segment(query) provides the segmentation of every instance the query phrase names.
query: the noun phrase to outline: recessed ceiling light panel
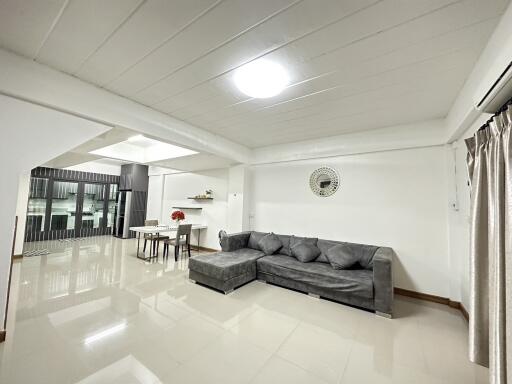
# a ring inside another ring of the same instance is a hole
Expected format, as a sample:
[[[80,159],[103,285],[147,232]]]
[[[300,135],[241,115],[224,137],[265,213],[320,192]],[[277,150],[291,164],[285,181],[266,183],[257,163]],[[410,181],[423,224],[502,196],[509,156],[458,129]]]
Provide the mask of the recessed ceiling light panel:
[[[141,134],[133,136],[132,136],[128,138],[128,141],[132,142],[136,142],[144,140],[145,136]]]
[[[136,135],[124,141],[94,150],[89,153],[108,158],[128,161],[142,164],[196,154],[198,153],[192,150],[174,145],[149,138],[142,135]]]
[[[275,96],[282,92],[288,85],[290,81],[288,74],[282,66],[274,62],[264,59],[258,59],[236,69],[234,75],[234,81],[239,90],[250,97],[257,98],[267,98]]]

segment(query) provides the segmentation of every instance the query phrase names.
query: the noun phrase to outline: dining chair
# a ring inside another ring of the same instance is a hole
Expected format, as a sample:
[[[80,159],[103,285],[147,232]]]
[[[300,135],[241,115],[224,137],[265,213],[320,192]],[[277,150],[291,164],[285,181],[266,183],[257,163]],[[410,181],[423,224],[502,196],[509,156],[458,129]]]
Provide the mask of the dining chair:
[[[191,256],[191,248],[190,243],[192,224],[184,224],[178,226],[176,234],[176,238],[172,239],[166,239],[164,242],[164,249],[163,256],[168,258],[169,250],[169,245],[173,245],[174,249],[175,261],[177,261],[180,247],[181,246],[183,251],[183,248],[185,245],[187,247],[189,259]]]
[[[164,241],[170,238],[168,237],[170,236],[164,236],[160,235],[156,236],[152,234],[144,234],[144,239],[143,252],[147,251],[146,250],[146,245],[148,240],[152,242],[152,249],[154,255],[156,251],[157,240]],[[145,220],[144,222],[144,226],[158,226],[159,222],[155,219],[151,219],[149,220]]]

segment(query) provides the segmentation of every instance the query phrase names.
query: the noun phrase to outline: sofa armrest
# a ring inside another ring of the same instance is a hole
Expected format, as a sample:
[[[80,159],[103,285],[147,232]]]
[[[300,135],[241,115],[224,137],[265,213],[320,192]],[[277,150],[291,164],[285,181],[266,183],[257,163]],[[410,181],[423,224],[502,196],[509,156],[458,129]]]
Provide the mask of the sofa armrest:
[[[394,252],[392,248],[384,247],[379,247],[373,257],[373,273],[374,291],[375,311],[381,314],[392,316],[393,299],[394,287],[392,265]]]
[[[223,252],[231,252],[242,248],[246,248],[249,240],[250,232],[241,232],[239,233],[229,234],[222,237],[221,236],[220,243]]]

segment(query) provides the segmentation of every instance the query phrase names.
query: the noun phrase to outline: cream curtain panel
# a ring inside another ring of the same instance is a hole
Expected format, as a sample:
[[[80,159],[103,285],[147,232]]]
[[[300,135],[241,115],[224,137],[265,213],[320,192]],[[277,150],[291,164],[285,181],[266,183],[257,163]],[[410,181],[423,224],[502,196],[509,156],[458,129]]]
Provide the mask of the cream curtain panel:
[[[490,384],[512,384],[512,203],[512,140],[511,136],[512,116],[512,104],[496,115],[471,138],[466,140],[468,151],[468,167],[471,185],[470,303],[470,345],[470,361],[490,367]],[[507,367],[508,361],[511,366]]]

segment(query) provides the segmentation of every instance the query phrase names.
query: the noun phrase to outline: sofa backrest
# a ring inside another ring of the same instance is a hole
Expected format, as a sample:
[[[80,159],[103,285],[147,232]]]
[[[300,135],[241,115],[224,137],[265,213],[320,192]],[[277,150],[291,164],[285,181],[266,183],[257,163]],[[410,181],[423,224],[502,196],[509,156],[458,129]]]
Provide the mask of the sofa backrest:
[[[282,248],[278,251],[281,255],[282,254],[289,256],[292,256],[291,251],[290,245],[291,235],[283,235],[277,234],[277,235],[280,240],[282,244]]]
[[[329,248],[341,244],[349,246],[353,252],[358,254],[359,263],[363,269],[373,269],[373,257],[376,251],[380,247],[371,245],[345,242],[340,241],[328,240],[288,235],[277,234],[283,245],[283,247],[277,252],[280,254],[292,256],[291,249],[296,242],[306,241],[315,244],[320,249],[321,253],[315,261],[325,263],[329,263],[326,254]],[[257,250],[261,250],[258,244],[259,240],[268,233],[266,232],[251,231],[248,242],[247,247]]]

